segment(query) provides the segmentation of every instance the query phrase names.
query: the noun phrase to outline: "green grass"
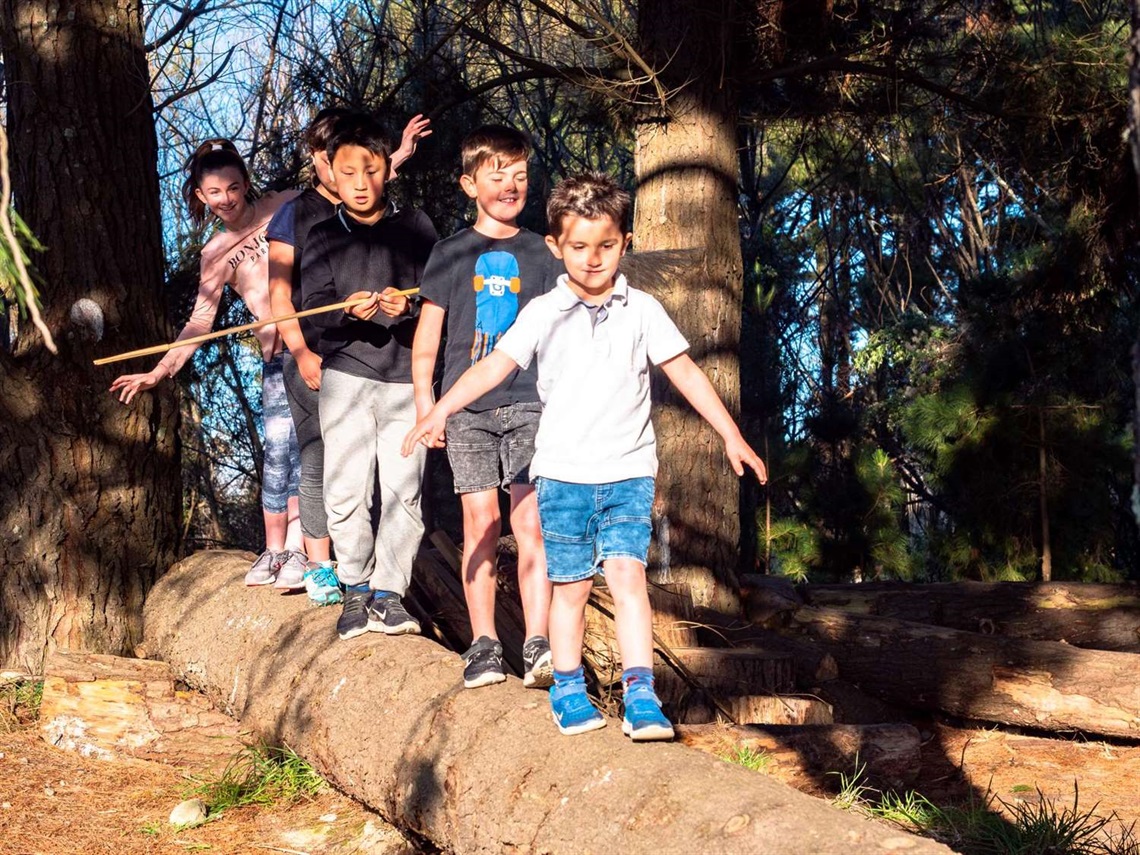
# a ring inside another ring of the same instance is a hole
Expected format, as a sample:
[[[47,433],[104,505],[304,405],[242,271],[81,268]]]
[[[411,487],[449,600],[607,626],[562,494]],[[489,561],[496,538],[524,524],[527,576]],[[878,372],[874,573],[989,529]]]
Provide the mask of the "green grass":
[[[845,809],[855,809],[872,803],[872,798],[876,791],[864,783],[865,764],[861,763],[857,753],[854,760],[854,769],[850,772],[833,772],[827,773],[838,778],[838,792],[833,801],[836,806]]]
[[[197,796],[205,802],[211,819],[226,809],[252,805],[288,804],[312,797],[324,788],[325,782],[307,762],[287,747],[278,748],[261,744],[247,746],[233,757],[219,777],[207,780],[196,780],[187,797]]]
[[[9,733],[29,727],[38,719],[43,690],[43,680],[17,680],[0,684],[0,733]]]
[[[765,772],[771,761],[771,757],[763,749],[759,750],[743,745],[738,745],[732,750],[721,755],[721,759],[754,771]]]
[[[849,773],[833,773],[839,780],[839,791],[832,801],[836,806],[892,823],[912,832],[939,840],[963,855],[1140,855],[1140,841],[1135,834],[1135,823],[1124,825],[1113,811],[1106,816],[1096,814],[1096,805],[1088,809],[1079,808],[1079,791],[1074,781],[1074,797],[1071,807],[1045,796],[1039,788],[1015,787],[1016,792],[1036,791],[1036,799],[1007,801],[991,793],[964,806],[939,806],[912,790],[904,794],[877,790],[865,783],[863,766],[856,757],[855,769]]]

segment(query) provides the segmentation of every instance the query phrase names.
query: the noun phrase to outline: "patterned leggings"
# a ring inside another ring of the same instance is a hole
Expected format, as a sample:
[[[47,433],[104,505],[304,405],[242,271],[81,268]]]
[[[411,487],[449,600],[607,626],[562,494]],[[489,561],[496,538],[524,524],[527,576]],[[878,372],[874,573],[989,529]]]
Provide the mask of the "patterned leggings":
[[[262,389],[262,404],[265,439],[264,444],[264,460],[262,484],[262,505],[264,510],[271,513],[282,513],[286,511],[288,499],[299,494],[300,470],[300,452],[291,412],[287,400],[284,381],[282,355],[278,354],[274,359],[263,366]]]

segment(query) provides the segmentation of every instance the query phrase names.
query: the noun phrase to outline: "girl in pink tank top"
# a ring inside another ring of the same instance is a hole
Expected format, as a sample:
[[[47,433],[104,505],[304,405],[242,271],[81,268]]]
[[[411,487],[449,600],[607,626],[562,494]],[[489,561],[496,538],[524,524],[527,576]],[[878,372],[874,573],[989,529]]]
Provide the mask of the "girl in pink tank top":
[[[211,331],[227,283],[239,294],[255,318],[271,317],[268,281],[268,246],[265,235],[267,224],[279,207],[297,195],[295,191],[272,193],[253,200],[247,167],[231,141],[209,140],[199,146],[186,162],[187,177],[181,189],[192,219],[199,225],[211,214],[224,226],[201,249],[200,284],[190,319],[179,335],[179,341]],[[281,340],[272,323],[256,330],[265,364],[263,375],[263,411],[265,419],[265,459],[262,497],[266,547],[247,574],[247,584],[287,583],[276,586],[287,589],[302,588],[306,559],[301,549],[297,488],[300,464],[295,432],[285,402],[280,368]],[[121,375],[109,388],[126,405],[136,396],[177,373],[198,348],[196,344],[170,350],[149,373]]]

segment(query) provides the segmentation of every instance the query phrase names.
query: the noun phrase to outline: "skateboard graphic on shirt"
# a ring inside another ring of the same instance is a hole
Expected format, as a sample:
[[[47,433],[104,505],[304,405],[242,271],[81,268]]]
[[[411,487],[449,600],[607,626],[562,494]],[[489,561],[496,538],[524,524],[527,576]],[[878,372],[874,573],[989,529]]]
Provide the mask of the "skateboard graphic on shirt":
[[[517,260],[512,253],[501,251],[492,251],[482,254],[476,261],[473,287],[476,294],[476,318],[474,338],[471,350],[471,364],[474,364],[491,352],[503,334],[516,319],[519,307],[518,294],[521,289],[520,267]]]

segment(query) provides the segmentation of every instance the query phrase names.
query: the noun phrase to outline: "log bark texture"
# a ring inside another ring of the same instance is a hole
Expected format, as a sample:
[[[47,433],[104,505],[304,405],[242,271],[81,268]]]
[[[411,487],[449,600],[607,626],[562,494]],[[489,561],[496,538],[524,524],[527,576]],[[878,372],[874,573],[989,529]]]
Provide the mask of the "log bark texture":
[[[869,583],[854,585],[808,585],[797,588],[808,605],[834,607],[861,614],[911,621],[979,633],[1025,639],[1060,641],[1080,647],[1140,654],[1140,586],[1135,584],[1045,583],[988,583],[966,582],[941,584]]]
[[[868,693],[901,706],[943,711],[970,718],[1055,731],[1072,731],[1140,740],[1140,655],[1126,653],[1086,650],[1057,642],[1020,640],[965,632],[887,618],[858,616],[839,609],[802,607],[795,611],[782,631],[797,634],[830,653],[838,664],[839,673]]]
[[[634,745],[622,736],[617,721],[596,734],[561,738],[551,722],[545,693],[524,690],[518,680],[476,692],[462,689],[460,658],[426,638],[370,635],[342,643],[335,636],[336,611],[308,608],[304,597],[283,597],[266,590],[244,588],[241,580],[249,559],[244,553],[197,553],[171,569],[153,590],[145,609],[145,650],[168,661],[187,681],[211,695],[266,739],[288,743],[333,783],[399,825],[425,836],[445,850],[466,853],[670,853],[675,852],[764,853],[948,853],[948,848],[842,812],[765,777],[676,745]]]

